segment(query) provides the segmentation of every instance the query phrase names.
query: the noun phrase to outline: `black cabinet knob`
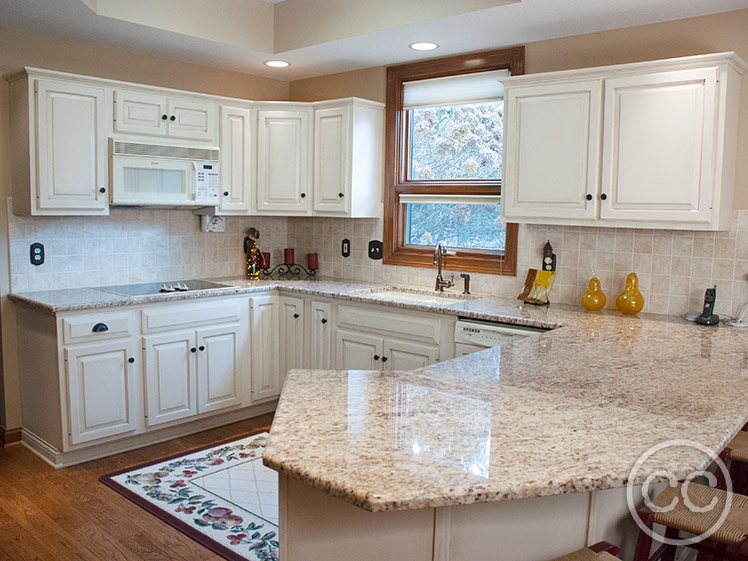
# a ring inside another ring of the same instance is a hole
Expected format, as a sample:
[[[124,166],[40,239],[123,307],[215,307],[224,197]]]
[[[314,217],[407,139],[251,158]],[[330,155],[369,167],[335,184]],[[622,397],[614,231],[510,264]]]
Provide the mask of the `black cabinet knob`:
[[[97,333],[109,331],[107,330],[109,329],[107,325],[103,323],[98,323],[93,326],[92,331]]]
[[[328,320],[326,318],[322,318],[321,321],[322,324],[326,324]]]
[[[591,201],[593,198],[592,194],[587,194],[586,196],[586,200]]]
[[[298,313],[294,313],[293,315],[294,319],[298,319],[299,318],[299,314]]]
[[[193,348],[190,348],[190,352],[192,353],[196,353],[197,349],[195,347],[191,347]]]
[[[168,118],[169,117],[165,114],[163,114],[161,118],[163,119],[161,120],[167,120]]]
[[[342,198],[344,197],[344,193],[340,192],[339,194],[338,192],[338,197],[341,198]]]
[[[386,362],[388,359],[388,357],[384,356],[382,358],[382,362]]]
[[[375,354],[373,357],[375,361],[379,360],[380,358],[380,356]]]
[[[205,347],[201,345],[200,347],[199,345],[199,349],[201,352],[205,350]]]
[[[600,196],[601,200],[606,200],[608,198],[607,194],[603,193]]]
[[[229,192],[228,191],[224,191],[223,194],[225,196],[229,196]]]
[[[104,192],[105,194],[106,189],[103,187],[102,186],[99,190],[99,192],[103,194]]]
[[[300,194],[301,198],[305,198],[306,196],[306,194],[304,193],[302,193]]]
[[[173,115],[169,118],[171,122],[172,120],[172,122],[176,120],[176,117]]]
[[[128,358],[128,363],[132,364],[133,362],[134,364],[135,360],[133,357],[129,357],[131,358]]]

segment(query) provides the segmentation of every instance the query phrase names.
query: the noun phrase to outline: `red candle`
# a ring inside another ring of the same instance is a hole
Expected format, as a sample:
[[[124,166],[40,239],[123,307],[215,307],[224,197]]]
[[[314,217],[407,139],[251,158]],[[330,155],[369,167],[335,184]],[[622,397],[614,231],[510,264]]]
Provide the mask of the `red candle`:
[[[319,268],[318,261],[318,254],[316,253],[308,253],[307,255],[307,259],[308,269],[313,270],[315,270]]]
[[[294,249],[290,248],[286,248],[285,250],[284,248],[284,264],[287,265],[291,265],[295,263],[295,260]]]
[[[260,264],[260,268],[265,269],[269,269],[271,261],[270,260],[271,256],[270,252],[262,252],[261,255]]]

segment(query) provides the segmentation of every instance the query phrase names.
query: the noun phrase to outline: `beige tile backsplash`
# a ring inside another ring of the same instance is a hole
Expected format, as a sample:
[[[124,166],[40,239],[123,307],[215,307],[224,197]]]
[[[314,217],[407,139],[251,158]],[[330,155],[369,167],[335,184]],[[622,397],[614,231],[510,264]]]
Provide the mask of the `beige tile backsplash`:
[[[298,263],[306,264],[305,253],[315,251],[319,254],[320,274],[334,278],[397,283],[426,288],[433,287],[435,270],[390,266],[367,258],[368,240],[382,239],[382,220],[374,219],[228,217],[226,233],[201,233],[198,218],[188,210],[170,210],[113,208],[109,217],[20,217],[8,214],[11,263],[11,289],[17,292],[243,274],[244,267],[243,238],[247,226],[260,229],[262,250],[271,252],[273,266],[281,261],[283,247],[294,247]],[[472,291],[514,298],[520,291],[528,267],[538,268],[544,243],[550,241],[558,257],[558,269],[551,301],[577,305],[594,270],[612,308],[629,272],[636,271],[645,301],[645,312],[676,315],[701,309],[705,288],[717,284],[717,313],[734,314],[748,299],[748,209],[735,212],[731,231],[706,232],[523,225],[519,230],[518,273],[516,277],[472,274]],[[29,245],[37,240],[46,246],[46,264],[36,267],[29,264]],[[351,240],[351,257],[342,258],[340,248],[343,237]]]

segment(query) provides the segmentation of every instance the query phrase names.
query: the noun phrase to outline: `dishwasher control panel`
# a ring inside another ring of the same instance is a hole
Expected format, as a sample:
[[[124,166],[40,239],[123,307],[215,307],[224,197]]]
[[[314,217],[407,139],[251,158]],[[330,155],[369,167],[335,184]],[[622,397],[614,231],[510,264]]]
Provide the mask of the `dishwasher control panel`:
[[[486,348],[498,346],[514,341],[520,338],[542,333],[545,329],[511,325],[505,324],[495,324],[462,320],[458,320],[455,325],[455,343],[465,343]]]

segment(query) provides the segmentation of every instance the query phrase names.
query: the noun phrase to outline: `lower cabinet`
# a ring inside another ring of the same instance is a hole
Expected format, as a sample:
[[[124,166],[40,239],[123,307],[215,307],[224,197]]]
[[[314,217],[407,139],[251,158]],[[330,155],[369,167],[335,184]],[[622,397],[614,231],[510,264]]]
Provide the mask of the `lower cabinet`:
[[[251,360],[251,398],[253,403],[278,397],[281,389],[281,377],[279,363],[279,298],[276,293],[250,297]]]
[[[101,438],[133,432],[137,427],[137,421],[134,414],[134,405],[136,401],[135,380],[139,373],[135,358],[135,342],[131,339],[67,347],[64,351],[69,402],[69,431],[72,444],[78,444]]]
[[[412,342],[395,339],[384,338],[382,359],[390,370],[411,370],[421,368],[436,363],[439,359],[439,346]]]
[[[207,328],[197,331],[198,354],[198,413],[204,413],[242,405],[242,380],[240,364],[239,347],[240,325]]]
[[[439,361],[439,346],[417,342],[412,342],[344,329],[338,329],[336,334],[337,364],[337,369],[350,370],[410,370],[424,367]]]
[[[333,368],[332,344],[333,340],[332,303],[325,301],[313,300],[310,302],[309,335],[309,368],[314,369],[329,369]]]
[[[304,313],[304,299],[299,297],[285,296],[279,296],[279,325],[280,347],[279,365],[280,371],[280,384],[281,388],[287,374],[292,369],[304,368],[304,324],[305,320]]]

